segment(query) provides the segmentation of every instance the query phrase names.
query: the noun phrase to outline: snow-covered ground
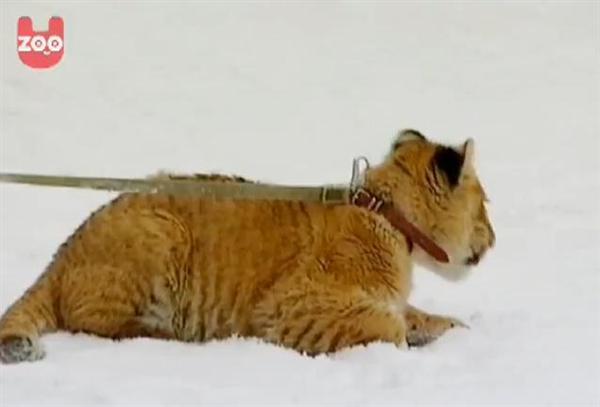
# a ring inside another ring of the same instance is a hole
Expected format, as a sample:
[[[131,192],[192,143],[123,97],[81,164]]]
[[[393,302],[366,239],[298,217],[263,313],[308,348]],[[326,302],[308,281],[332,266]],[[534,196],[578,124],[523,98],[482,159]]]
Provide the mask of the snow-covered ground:
[[[449,283],[424,270],[417,270],[413,303],[428,310],[455,315],[472,325],[470,330],[456,330],[425,349],[400,350],[386,344],[375,344],[313,359],[257,341],[236,339],[199,345],[141,339],[117,343],[84,335],[54,334],[44,338],[48,358],[38,363],[0,366],[0,405],[294,405],[313,404],[368,405],[463,404],[600,405],[600,385],[600,7],[592,2],[428,3],[262,3],[116,2],[0,3],[0,171],[107,176],[143,176],[156,170],[233,172],[264,180],[293,184],[346,182],[354,155],[367,155],[373,162],[383,156],[397,128],[413,127],[438,140],[458,143],[471,136],[476,140],[479,171],[491,198],[491,214],[497,231],[497,246],[467,281]],[[114,196],[108,193],[2,185],[0,189],[0,313],[17,298],[44,268],[57,246],[94,208]],[[55,70],[33,71],[21,64],[15,50],[16,22],[20,15],[29,15],[40,30],[52,14],[65,18],[65,57]]]

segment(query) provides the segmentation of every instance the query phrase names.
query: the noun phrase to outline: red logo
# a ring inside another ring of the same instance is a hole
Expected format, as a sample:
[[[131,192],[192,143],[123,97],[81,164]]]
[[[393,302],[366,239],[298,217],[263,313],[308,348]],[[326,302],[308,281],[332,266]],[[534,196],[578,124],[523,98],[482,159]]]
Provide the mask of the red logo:
[[[61,17],[53,17],[49,19],[48,27],[48,31],[44,32],[34,32],[31,17],[20,17],[18,21],[17,38],[17,49],[19,57],[24,64],[32,68],[41,69],[49,68],[54,66],[61,60],[64,53],[64,24]]]

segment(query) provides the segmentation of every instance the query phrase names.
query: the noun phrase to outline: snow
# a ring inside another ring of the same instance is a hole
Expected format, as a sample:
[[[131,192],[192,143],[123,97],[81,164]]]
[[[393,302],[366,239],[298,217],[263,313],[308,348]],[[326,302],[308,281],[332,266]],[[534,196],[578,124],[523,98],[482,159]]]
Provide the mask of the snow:
[[[1,2],[0,7],[0,171],[102,176],[144,176],[161,168],[177,171],[222,171],[280,183],[305,184],[347,182],[353,156],[365,155],[375,162],[385,154],[395,130],[411,126],[437,140],[456,143],[474,137],[480,175],[491,198],[490,208],[498,244],[467,281],[449,283],[426,271],[416,270],[413,303],[429,311],[453,315],[469,323],[470,330],[455,330],[428,347],[403,351],[388,344],[372,344],[313,359],[255,340],[233,339],[201,345],[140,339],[117,343],[88,336],[57,333],[43,338],[48,358],[38,363],[0,366],[0,405],[286,405],[331,404],[353,406],[441,404],[600,405],[600,5],[585,2],[519,3],[265,3],[103,2]],[[112,197],[110,193],[2,185],[0,189],[0,310],[5,310],[32,282],[49,261],[54,250],[92,210]],[[21,65],[14,47],[17,18],[22,15],[32,16],[35,28],[43,29],[52,14],[65,18],[65,56],[57,68],[43,73]]]

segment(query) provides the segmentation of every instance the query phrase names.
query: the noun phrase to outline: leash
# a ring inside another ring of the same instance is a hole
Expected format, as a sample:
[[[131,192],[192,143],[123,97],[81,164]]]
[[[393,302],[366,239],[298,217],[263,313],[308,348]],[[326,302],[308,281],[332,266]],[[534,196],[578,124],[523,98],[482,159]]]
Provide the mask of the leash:
[[[248,182],[224,182],[206,177],[195,178],[191,177],[151,178],[144,179],[134,178],[112,178],[61,176],[30,174],[0,173],[0,182],[53,187],[60,187],[99,190],[115,192],[142,193],[158,193],[192,195],[204,198],[252,200],[281,200],[328,203],[350,203],[352,192],[357,189],[362,182],[361,176],[369,167],[368,161],[364,156],[353,159],[351,182],[349,187],[328,185],[318,186],[294,186]]]
[[[410,252],[414,242],[439,262],[448,263],[450,259],[444,250],[406,218],[392,203],[386,202],[362,187],[364,174],[370,168],[368,160],[363,156],[353,159],[352,175],[349,187],[337,186],[293,186],[247,182],[225,182],[200,178],[195,179],[182,177],[138,179],[134,178],[111,178],[58,176],[31,174],[0,173],[0,182],[44,186],[101,190],[114,192],[175,194],[217,199],[252,200],[277,200],[313,202],[328,204],[352,204],[384,216],[392,226],[401,232],[407,240]]]
[[[330,203],[349,203],[350,189],[346,187],[326,186],[293,186],[253,183],[222,182],[181,178],[169,179],[102,178],[92,177],[57,176],[31,174],[0,173],[0,182],[55,187],[61,187],[135,193],[161,193],[185,195],[191,195],[205,198],[226,199],[261,200],[285,200]]]

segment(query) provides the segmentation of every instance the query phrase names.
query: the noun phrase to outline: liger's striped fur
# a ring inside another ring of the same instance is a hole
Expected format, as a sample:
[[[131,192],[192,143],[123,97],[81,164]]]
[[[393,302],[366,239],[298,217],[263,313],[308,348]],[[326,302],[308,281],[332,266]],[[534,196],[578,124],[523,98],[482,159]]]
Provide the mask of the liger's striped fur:
[[[460,322],[448,317],[429,315],[408,305],[413,260],[428,257],[417,249],[411,256],[406,239],[379,215],[354,206],[272,201],[215,201],[190,197],[138,194],[124,194],[91,215],[59,249],[42,277],[0,318],[0,361],[8,363],[39,359],[44,355],[39,341],[42,334],[59,330],[88,333],[115,339],[143,336],[197,342],[233,336],[256,337],[312,355],[377,341],[421,346]],[[484,194],[472,167],[472,141],[454,150],[460,161],[446,150],[443,165],[438,165],[440,147],[412,130],[399,135],[387,160],[367,172],[364,186],[398,206],[453,257],[450,268],[440,270],[451,274],[479,259],[495,239],[483,205]],[[193,175],[224,182],[249,182],[239,177]]]

